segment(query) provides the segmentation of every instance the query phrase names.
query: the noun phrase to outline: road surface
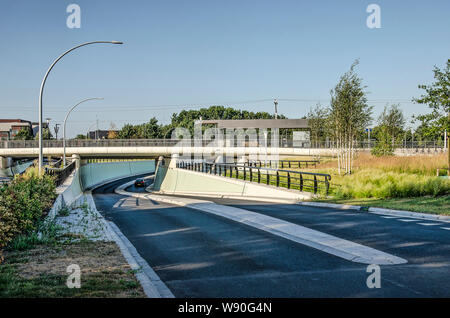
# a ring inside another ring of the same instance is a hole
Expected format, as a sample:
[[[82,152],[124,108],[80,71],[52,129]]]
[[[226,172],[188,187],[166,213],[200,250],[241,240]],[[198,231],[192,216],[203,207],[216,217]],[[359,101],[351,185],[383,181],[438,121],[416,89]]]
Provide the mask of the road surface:
[[[94,199],[98,210],[109,220],[114,222],[133,244],[141,255],[157,273],[176,297],[450,297],[450,232],[448,223],[425,221],[401,221],[407,218],[386,218],[373,214],[281,204],[254,202],[238,200],[204,198],[217,203],[234,206],[272,216],[359,243],[407,259],[408,264],[381,266],[381,288],[368,288],[366,282],[371,273],[366,272],[367,265],[348,261],[326,253],[223,218],[192,209],[154,201],[115,194],[113,190],[133,177],[105,185],[93,191]],[[143,192],[143,188],[136,189],[133,185],[128,191]],[[435,223],[437,225],[421,225]]]

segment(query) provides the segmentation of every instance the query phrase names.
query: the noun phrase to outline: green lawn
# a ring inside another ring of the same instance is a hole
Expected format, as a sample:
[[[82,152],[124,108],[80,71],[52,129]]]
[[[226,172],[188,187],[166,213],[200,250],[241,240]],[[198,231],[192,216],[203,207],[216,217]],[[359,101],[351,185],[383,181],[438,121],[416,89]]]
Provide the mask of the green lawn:
[[[324,202],[344,204],[372,207],[379,207],[391,209],[411,211],[416,212],[446,215],[450,215],[450,195],[444,195],[446,196],[435,197],[427,196],[423,197],[407,198],[377,199],[372,198],[356,199],[322,199],[316,201],[318,202]]]

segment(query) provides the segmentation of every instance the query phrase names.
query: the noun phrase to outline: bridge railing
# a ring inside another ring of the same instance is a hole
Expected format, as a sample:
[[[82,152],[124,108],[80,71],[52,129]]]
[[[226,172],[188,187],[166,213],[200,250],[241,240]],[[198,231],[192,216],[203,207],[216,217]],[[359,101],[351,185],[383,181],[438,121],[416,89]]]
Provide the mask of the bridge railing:
[[[100,139],[96,140],[90,139],[70,139],[66,141],[66,147],[163,147],[180,146],[189,147],[193,146],[214,147],[266,147],[265,140],[253,139],[240,140],[236,139],[219,141],[209,140],[203,140],[199,142],[189,139],[178,140],[174,139]],[[296,148],[331,149],[335,148],[335,143],[331,141],[319,142],[312,142],[308,141],[298,142],[292,139],[282,137],[275,145],[272,140],[267,140],[267,147]],[[410,141],[404,142],[400,140],[394,145],[396,149],[413,150],[418,152],[441,151],[445,150],[443,141]],[[38,148],[38,140],[2,140],[0,143],[0,149],[15,148]],[[371,149],[376,145],[376,141],[355,141],[354,146],[357,149]],[[63,148],[63,140],[43,140],[43,147],[48,148]]]
[[[328,195],[330,187],[331,176],[327,174],[276,169],[261,167],[255,167],[244,165],[222,163],[192,162],[194,161],[178,161],[176,167],[178,168],[211,174],[269,185],[302,191],[312,192],[316,194],[320,192]]]
[[[70,164],[63,168],[59,168],[47,167],[45,169],[45,173],[50,175],[55,176],[55,182],[56,186],[58,186],[62,184],[66,179],[74,170],[76,166],[76,162],[73,160]]]

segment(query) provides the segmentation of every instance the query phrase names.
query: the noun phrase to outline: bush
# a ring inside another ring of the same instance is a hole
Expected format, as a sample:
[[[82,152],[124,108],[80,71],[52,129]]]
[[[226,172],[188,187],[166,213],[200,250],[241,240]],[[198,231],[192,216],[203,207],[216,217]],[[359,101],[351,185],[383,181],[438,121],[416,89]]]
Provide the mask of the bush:
[[[364,170],[353,175],[349,175],[341,178],[340,185],[334,189],[334,195],[338,198],[397,198],[418,197],[428,195],[436,196],[450,194],[450,179],[420,175],[414,175],[405,173],[387,172],[381,172],[378,170]]]
[[[56,197],[55,186],[53,178],[49,176],[39,177],[34,170],[30,170],[29,172],[14,178],[11,182],[0,187],[0,251],[16,236],[20,234],[27,234],[36,229],[36,224],[52,206],[53,202]]]

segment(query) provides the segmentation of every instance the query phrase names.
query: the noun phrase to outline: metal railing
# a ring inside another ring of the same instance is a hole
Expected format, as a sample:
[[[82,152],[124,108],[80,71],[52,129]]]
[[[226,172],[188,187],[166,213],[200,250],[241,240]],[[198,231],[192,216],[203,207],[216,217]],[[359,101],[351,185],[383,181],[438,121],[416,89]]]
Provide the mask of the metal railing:
[[[262,167],[279,168],[283,169],[284,168],[303,168],[316,167],[319,162],[320,164],[320,160],[248,160],[242,164],[253,167]],[[238,164],[240,163],[235,163]]]
[[[331,176],[327,174],[307,172],[295,171],[276,169],[261,167],[255,167],[244,165],[222,163],[213,163],[186,161],[178,161],[176,167],[178,168],[228,177],[248,181],[290,189],[295,189],[302,191],[312,192],[315,194],[321,192],[328,196],[329,191]]]
[[[96,140],[88,139],[71,139],[66,141],[66,147],[164,147],[181,146],[188,147],[192,146],[215,147],[257,147],[264,148],[266,145],[264,141],[258,139],[241,141],[236,139],[219,141],[204,140],[197,142],[192,139],[174,140],[176,139],[100,139]],[[268,141],[267,147],[294,148],[332,149],[337,146],[331,141],[312,142],[308,141],[298,142],[292,139],[280,138],[277,144],[273,144],[273,141]],[[393,145],[395,149],[416,150],[417,152],[430,151],[444,151],[444,142],[440,140],[436,141],[404,141],[400,140]],[[0,142],[0,149],[17,148],[38,148],[38,140],[6,140]],[[370,142],[366,141],[355,141],[354,146],[355,149],[372,149],[377,143],[375,140]],[[63,140],[43,140],[43,148],[63,148]]]
[[[55,176],[55,182],[56,186],[58,186],[62,184],[66,179],[74,170],[76,166],[76,162],[72,161],[70,164],[63,168],[58,168],[46,167],[45,169],[45,173],[52,176]]]

